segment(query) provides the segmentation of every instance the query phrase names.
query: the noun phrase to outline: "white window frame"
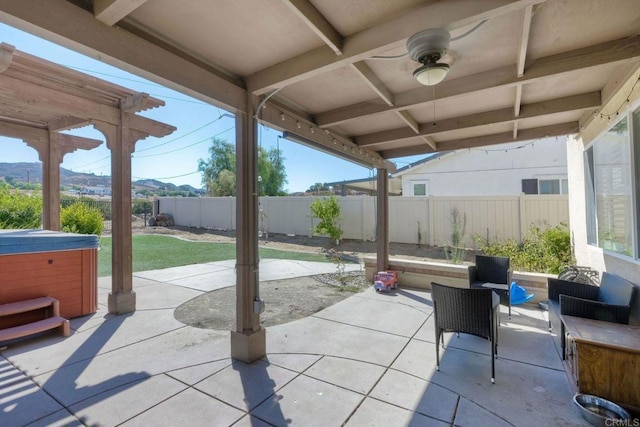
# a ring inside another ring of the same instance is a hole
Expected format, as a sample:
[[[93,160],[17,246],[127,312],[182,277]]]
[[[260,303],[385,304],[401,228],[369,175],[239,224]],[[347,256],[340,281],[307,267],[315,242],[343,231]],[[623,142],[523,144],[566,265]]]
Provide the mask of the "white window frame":
[[[640,102],[638,102],[624,114],[621,114],[619,119],[612,123],[597,137],[585,147],[585,156],[584,169],[589,167],[586,160],[586,154],[589,149],[593,150],[600,138],[608,132],[621,121],[626,119],[628,129],[630,165],[631,199],[631,255],[629,255],[600,247],[598,232],[598,219],[596,214],[594,220],[596,235],[596,242],[588,242],[588,246],[597,247],[608,253],[616,256],[638,260],[640,259],[640,249],[638,246],[640,239],[640,231],[638,221],[638,216],[640,213],[640,206],[638,206],[638,199],[640,196],[640,186],[636,178],[640,164],[640,136],[634,132],[634,124],[633,120],[634,114],[640,115]],[[598,194],[597,183],[594,183],[596,196]],[[588,191],[587,186],[588,184],[585,180],[585,191]],[[597,213],[597,196],[595,208]],[[587,224],[587,229],[590,225],[591,224]],[[587,193],[584,197],[588,197]]]
[[[412,196],[421,197],[427,197],[430,195],[429,180],[412,180],[411,183],[411,194]],[[424,185],[425,187],[425,194],[423,195],[416,195],[415,192],[415,186],[417,185]]]
[[[538,184],[538,195],[553,195],[555,194],[564,195],[568,194],[568,176],[544,176],[542,177],[536,177]],[[541,193],[541,181],[558,181],[559,187],[559,193]],[[566,191],[564,191],[563,182],[567,183]]]

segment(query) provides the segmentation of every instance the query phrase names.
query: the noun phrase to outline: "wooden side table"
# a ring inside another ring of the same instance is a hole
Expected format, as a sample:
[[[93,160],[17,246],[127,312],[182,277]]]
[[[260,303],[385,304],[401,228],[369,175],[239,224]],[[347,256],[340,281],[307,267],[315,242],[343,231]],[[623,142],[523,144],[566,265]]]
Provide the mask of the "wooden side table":
[[[619,324],[563,315],[561,320],[564,324],[566,344],[565,351],[565,367],[575,391],[598,396],[604,398],[627,408],[634,412],[640,412],[640,326],[623,325]]]

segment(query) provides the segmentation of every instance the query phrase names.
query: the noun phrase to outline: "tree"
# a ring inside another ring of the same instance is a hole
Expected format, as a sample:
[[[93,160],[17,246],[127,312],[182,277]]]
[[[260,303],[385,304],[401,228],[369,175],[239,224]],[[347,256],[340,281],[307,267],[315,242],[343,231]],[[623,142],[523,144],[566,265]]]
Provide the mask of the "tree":
[[[307,192],[317,193],[318,192],[326,191],[330,190],[330,187],[323,183],[318,182],[310,186]]]
[[[343,232],[339,225],[341,209],[339,201],[335,195],[321,199],[317,199],[312,203],[310,207],[313,217],[320,220],[313,231],[317,234],[328,235],[337,242],[338,242],[342,236]]]
[[[208,195],[219,196],[235,194],[235,181],[233,187],[233,194],[216,194],[214,189],[218,186],[215,181],[219,178],[220,173],[225,170],[235,175],[235,148],[233,144],[229,143],[225,140],[213,138],[212,145],[209,149],[210,156],[208,160],[199,159],[198,164],[198,169],[202,174],[202,183],[205,187]]]
[[[234,173],[224,168],[218,175],[216,179],[212,184],[211,190],[213,195],[218,196],[235,196],[236,192],[236,177]]]
[[[236,171],[235,146],[225,140],[214,138],[209,149],[210,158],[206,160],[200,159],[198,163],[198,169],[202,174],[202,182],[206,189],[208,195],[217,196],[232,196],[236,194],[236,182],[235,177]],[[282,153],[277,147],[266,150],[259,146],[258,151],[258,173],[261,178],[259,185],[259,195],[266,195],[271,196],[284,195],[284,186],[287,182]]]
[[[287,183],[286,174],[283,162],[283,158],[279,149],[273,147],[268,151],[259,146],[258,155],[258,168],[261,179],[259,186],[259,196],[276,196],[285,195],[283,185]]]

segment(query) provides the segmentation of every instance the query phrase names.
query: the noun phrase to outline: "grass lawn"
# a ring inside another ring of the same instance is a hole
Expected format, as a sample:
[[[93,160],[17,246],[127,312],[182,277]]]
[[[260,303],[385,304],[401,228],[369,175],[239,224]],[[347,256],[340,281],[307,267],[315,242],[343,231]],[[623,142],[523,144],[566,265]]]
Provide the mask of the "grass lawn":
[[[133,272],[225,260],[236,258],[236,245],[231,243],[197,242],[186,241],[167,236],[151,235],[133,235]],[[259,248],[260,258],[267,259],[288,259],[310,261],[331,262],[324,255],[284,251],[264,248]],[[111,276],[112,237],[101,237],[100,242],[101,249],[98,254],[99,276]]]

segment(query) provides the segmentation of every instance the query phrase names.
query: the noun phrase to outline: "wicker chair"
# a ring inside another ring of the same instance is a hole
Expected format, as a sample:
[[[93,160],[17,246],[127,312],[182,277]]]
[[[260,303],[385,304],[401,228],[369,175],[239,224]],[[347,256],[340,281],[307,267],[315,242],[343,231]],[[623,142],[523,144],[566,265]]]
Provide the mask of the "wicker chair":
[[[508,307],[508,314],[511,319],[511,297],[510,288],[511,280],[510,259],[507,257],[476,255],[475,260],[475,265],[469,266],[469,284],[471,288],[485,288],[489,287],[495,291],[500,297],[501,303]]]
[[[495,384],[495,360],[497,356],[499,299],[498,295],[491,289],[472,289],[451,287],[431,282],[434,313],[436,345],[437,369],[440,370],[439,349],[439,342],[444,346],[444,340],[443,333],[448,332],[466,333],[489,339],[491,346],[491,382]]]

